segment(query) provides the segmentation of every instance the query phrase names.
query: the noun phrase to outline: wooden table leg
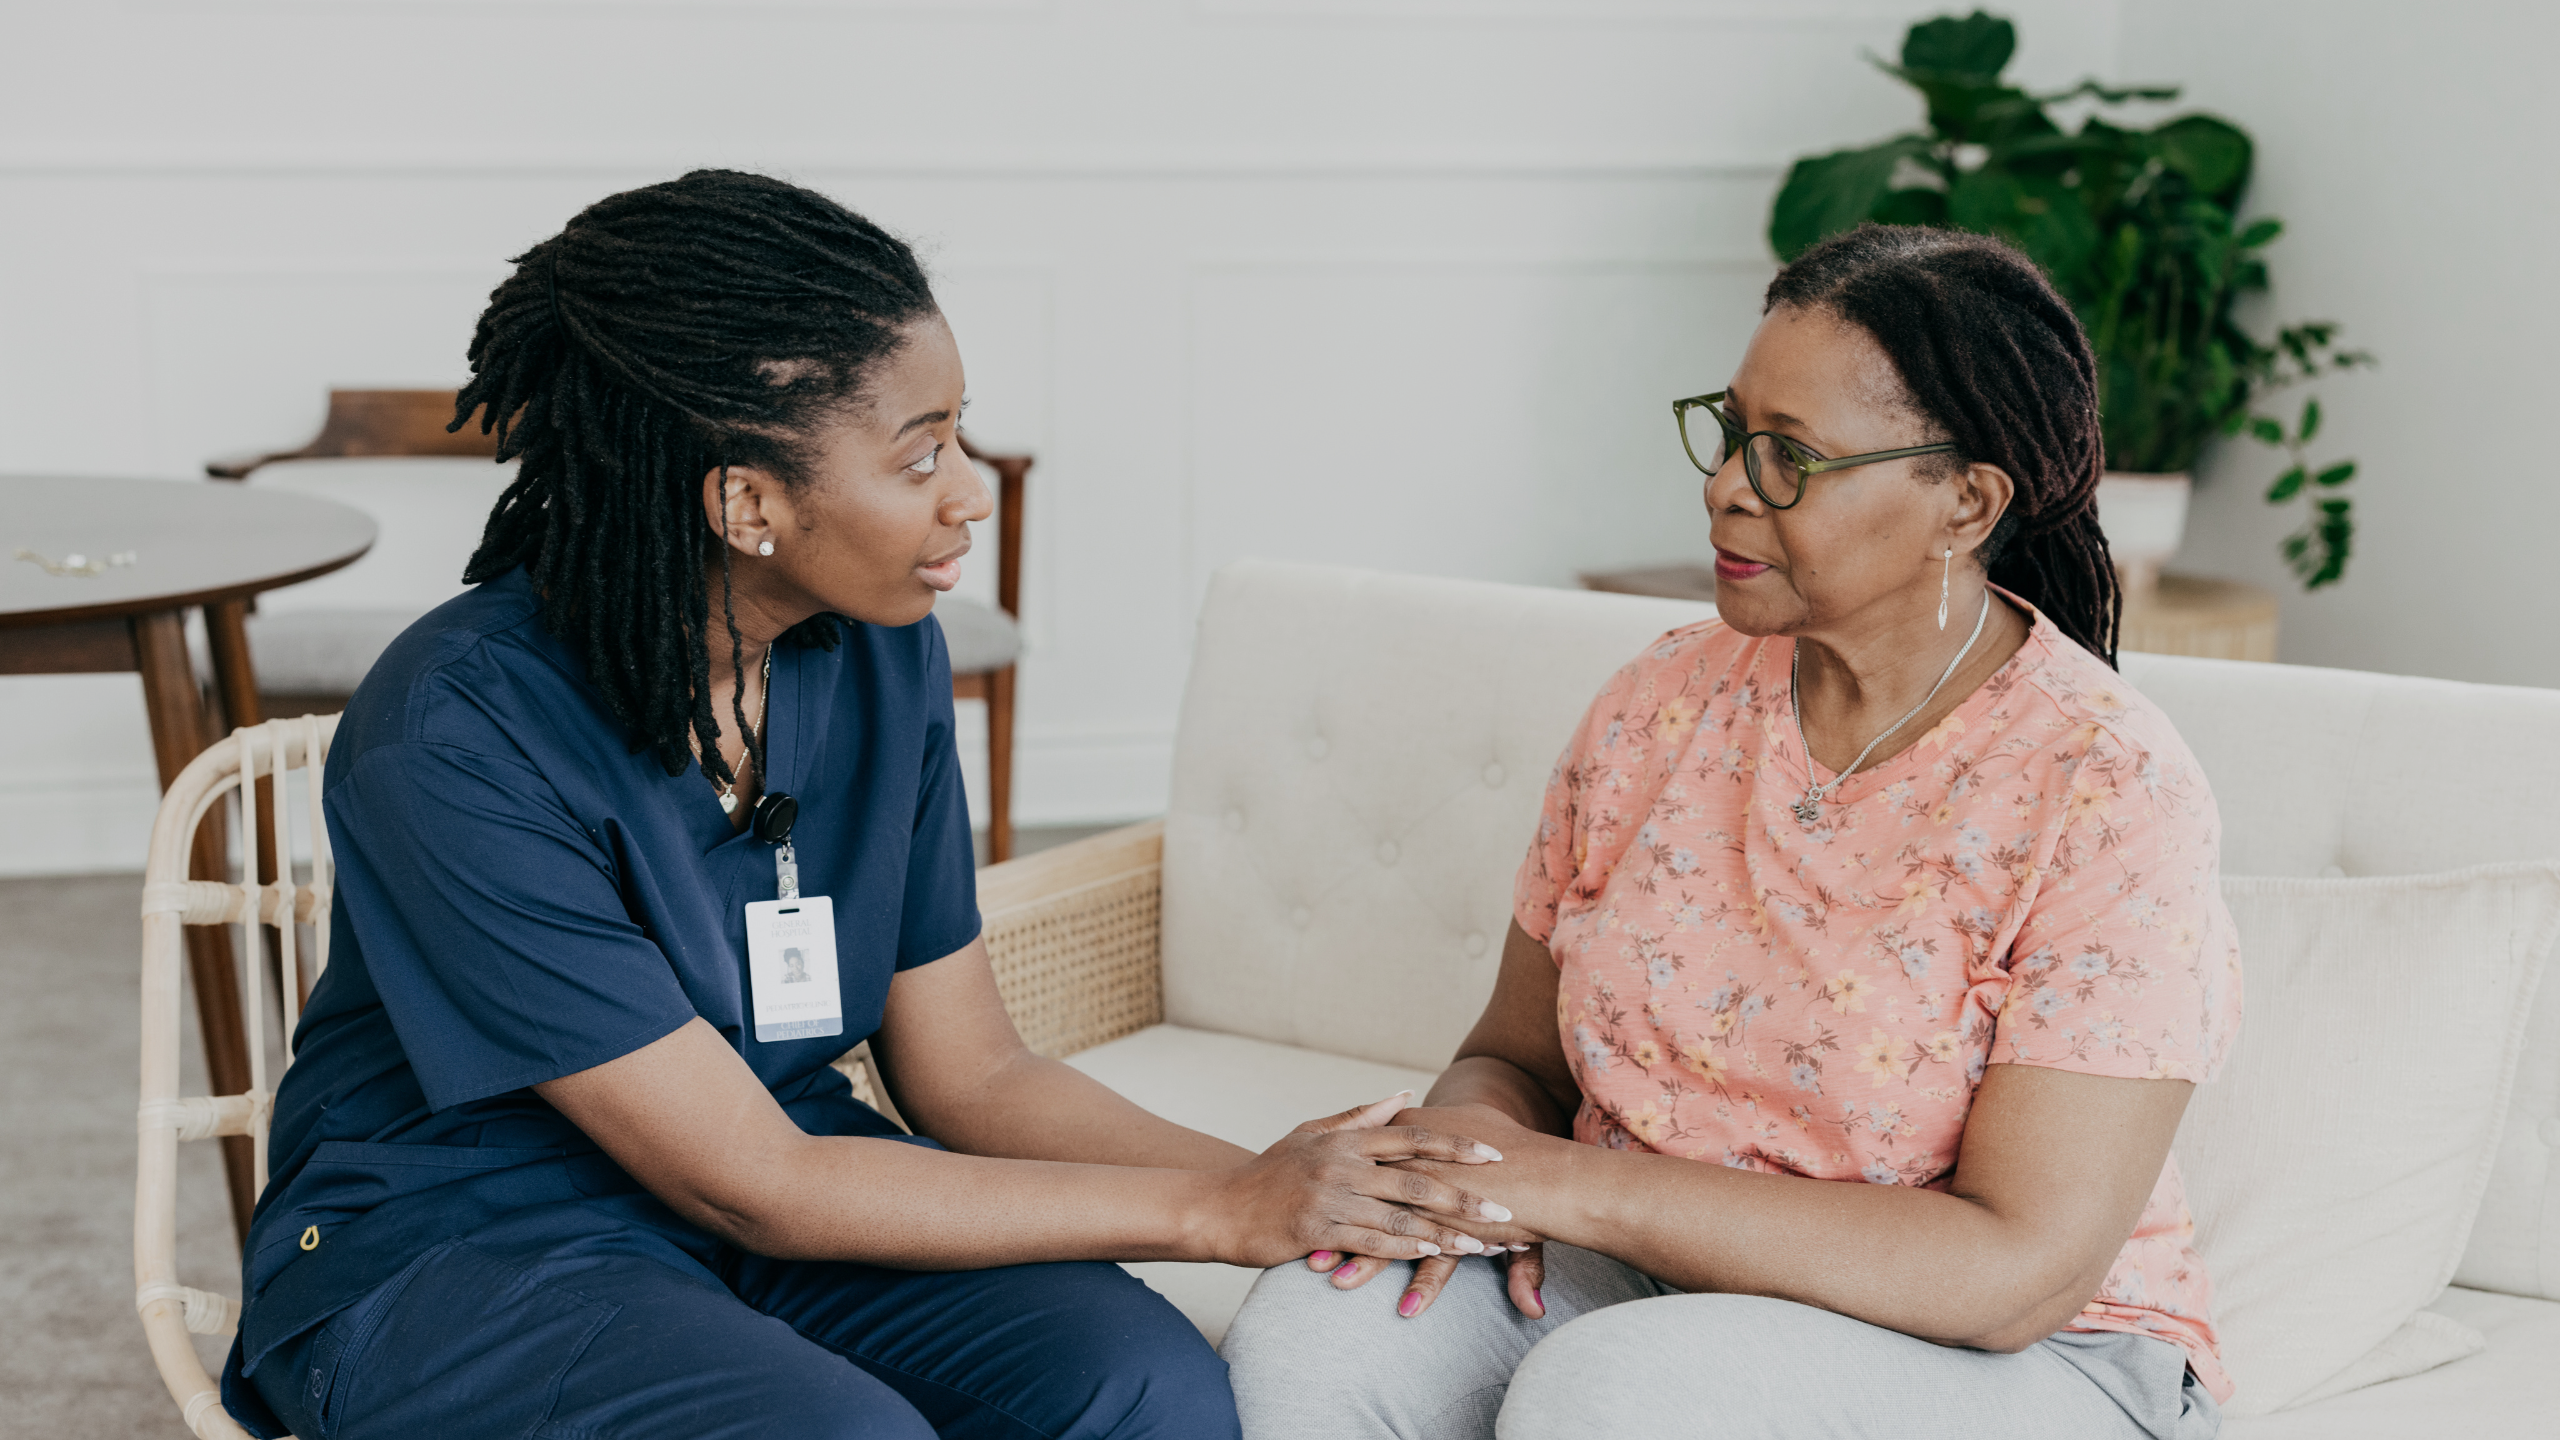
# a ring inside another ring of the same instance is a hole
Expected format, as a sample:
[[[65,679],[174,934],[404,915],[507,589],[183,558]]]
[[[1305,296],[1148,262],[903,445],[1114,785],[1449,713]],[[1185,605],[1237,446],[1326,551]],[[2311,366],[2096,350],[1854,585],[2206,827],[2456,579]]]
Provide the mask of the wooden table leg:
[[[170,610],[137,615],[131,623],[160,780],[164,790],[204,747],[201,703],[186,646],[181,612]],[[249,1089],[250,1068],[230,931],[219,926],[187,926],[185,932],[210,1086],[214,1094],[239,1094]],[[221,1142],[237,1232],[244,1238],[254,1201],[254,1148],[246,1136],[227,1136]],[[228,857],[217,814],[209,815],[194,837],[190,874],[196,878],[228,879]]]
[[[246,600],[214,603],[203,608],[220,707],[233,729],[257,726],[265,720],[245,631]],[[256,782],[254,826],[258,881],[273,884],[282,874],[276,848],[275,797],[272,779],[262,778]],[[273,927],[262,927],[269,971],[281,980],[281,945]],[[305,996],[298,976],[292,978],[298,996]]]

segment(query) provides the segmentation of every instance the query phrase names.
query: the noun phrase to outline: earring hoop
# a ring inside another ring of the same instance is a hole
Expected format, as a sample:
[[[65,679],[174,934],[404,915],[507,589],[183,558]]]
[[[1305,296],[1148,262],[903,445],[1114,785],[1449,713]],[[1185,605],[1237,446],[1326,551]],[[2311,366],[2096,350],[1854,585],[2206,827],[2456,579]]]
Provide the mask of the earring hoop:
[[[1941,596],[1936,616],[1938,629],[1945,631],[1948,622],[1953,549],[1949,547],[1944,552],[1942,567],[1942,579]]]
[[[771,556],[775,551],[774,543],[769,539],[759,542],[757,553],[761,556]],[[1943,629],[1943,620],[1941,626]]]

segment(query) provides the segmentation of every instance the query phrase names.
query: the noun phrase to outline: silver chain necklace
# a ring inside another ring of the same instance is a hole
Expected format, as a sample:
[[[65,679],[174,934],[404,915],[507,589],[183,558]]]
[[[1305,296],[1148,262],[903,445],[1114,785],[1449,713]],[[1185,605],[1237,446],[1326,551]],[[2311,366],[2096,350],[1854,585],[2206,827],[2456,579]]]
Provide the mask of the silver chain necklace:
[[[1792,809],[1800,824],[1809,829],[1820,823],[1820,803],[1857,770],[1879,744],[1925,710],[1962,662],[1982,632],[1988,615],[1991,597],[1988,587],[1972,633],[1921,702],[1869,742],[1847,768],[1837,773],[1831,781],[1820,785],[1811,784],[1814,761],[1803,729],[1800,684],[1802,642],[1798,642],[1791,656],[1790,700],[1808,775],[1808,790]]]

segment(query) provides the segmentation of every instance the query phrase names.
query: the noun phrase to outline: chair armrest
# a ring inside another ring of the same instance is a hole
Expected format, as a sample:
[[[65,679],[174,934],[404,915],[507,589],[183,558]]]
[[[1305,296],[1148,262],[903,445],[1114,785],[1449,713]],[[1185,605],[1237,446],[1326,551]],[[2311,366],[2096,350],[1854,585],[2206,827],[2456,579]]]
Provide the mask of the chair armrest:
[[[1160,953],[1160,889],[1163,821],[1154,819],[978,871],[977,882],[984,935],[1001,996],[1027,1047],[1045,1057],[1060,1058],[1162,1022],[1164,1013]],[[855,1098],[897,1121],[866,1042],[834,1063],[852,1082]]]

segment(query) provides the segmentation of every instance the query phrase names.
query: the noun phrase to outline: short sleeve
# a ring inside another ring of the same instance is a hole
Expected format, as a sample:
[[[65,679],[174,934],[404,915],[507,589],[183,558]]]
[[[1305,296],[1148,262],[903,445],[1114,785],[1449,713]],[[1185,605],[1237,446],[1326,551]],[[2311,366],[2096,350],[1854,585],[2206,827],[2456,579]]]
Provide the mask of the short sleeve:
[[[1553,766],[1529,849],[1515,877],[1514,918],[1524,932],[1542,944],[1551,943],[1562,906],[1577,885],[1584,882],[1589,859],[1592,816],[1586,802],[1591,777],[1613,756],[1605,754],[1625,739],[1619,717],[1640,681],[1644,659],[1621,668],[1599,691]]]
[[[2200,772],[2184,753],[2166,754],[2098,728],[2069,772],[2061,822],[2019,938],[1988,1062],[2027,1064],[2121,1078],[2209,1080],[2219,1071],[2237,1031],[2241,1010],[2239,958],[2234,927],[2218,889],[2218,813]]]
[[[520,765],[451,746],[414,742],[369,749],[329,786],[326,810],[344,916],[354,931],[359,954],[431,1107],[440,1110],[592,1068],[665,1037],[697,1014],[667,958],[625,909],[603,841],[572,818],[540,775]]]
[[[956,953],[979,935],[982,925],[975,899],[975,846],[956,741],[948,657],[936,620],[927,621],[933,631],[922,691],[928,716],[923,748],[923,765],[909,842],[908,861],[895,965],[901,971]]]

